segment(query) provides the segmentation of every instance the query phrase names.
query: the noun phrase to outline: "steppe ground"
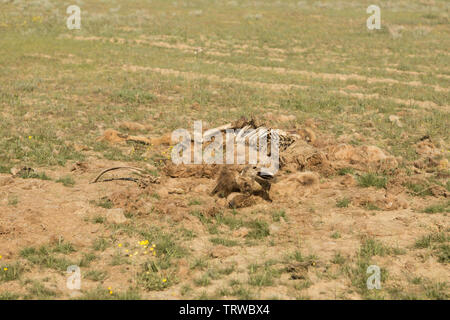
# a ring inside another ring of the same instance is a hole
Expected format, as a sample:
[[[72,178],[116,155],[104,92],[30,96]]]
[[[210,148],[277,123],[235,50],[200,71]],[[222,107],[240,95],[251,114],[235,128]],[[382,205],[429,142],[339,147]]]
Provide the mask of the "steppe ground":
[[[0,299],[448,299],[450,275],[449,174],[450,4],[447,0],[383,1],[291,1],[203,0],[181,1],[151,0],[108,1],[0,0]],[[302,132],[306,127],[311,145],[345,144],[352,147],[376,146],[399,163],[394,171],[367,171],[346,167],[320,176],[319,188],[285,197],[262,200],[246,208],[228,209],[220,198],[209,194],[216,181],[210,177],[170,178],[164,171],[171,148],[160,138],[178,128],[192,129],[194,120],[203,120],[205,127],[212,128],[243,117],[257,117],[271,127]],[[90,182],[101,170],[117,165],[137,166],[162,180],[143,189],[131,181]],[[120,143],[99,139],[107,129],[153,139],[154,144]],[[381,30],[366,29],[366,8],[372,3],[381,7]],[[66,9],[70,4],[81,7],[81,30],[68,30]],[[381,289],[368,290],[366,284],[368,265],[381,267]],[[81,267],[81,290],[69,290],[66,285],[69,265]],[[383,197],[394,189],[403,202],[400,206],[383,205]]]

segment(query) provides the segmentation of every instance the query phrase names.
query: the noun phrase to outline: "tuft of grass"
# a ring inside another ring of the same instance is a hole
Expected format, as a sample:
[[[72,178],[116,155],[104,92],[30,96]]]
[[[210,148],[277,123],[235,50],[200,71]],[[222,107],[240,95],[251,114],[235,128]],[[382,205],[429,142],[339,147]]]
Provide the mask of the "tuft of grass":
[[[110,245],[110,244],[106,238],[97,238],[94,242],[92,246],[95,251],[103,251],[107,249]]]
[[[449,246],[450,237],[443,232],[435,233],[424,236],[419,239],[415,242],[415,248],[421,249],[428,248],[432,250],[434,255],[436,256],[439,262],[445,264],[450,262],[450,244]]]
[[[82,257],[77,265],[80,267],[88,267],[92,261],[96,260],[98,258],[92,253],[84,253],[83,252]]]
[[[352,168],[341,168],[339,169],[338,169],[337,173],[339,174],[337,175],[343,176],[347,174],[352,174],[354,173],[354,169]]]
[[[51,180],[51,178],[47,176],[45,172],[41,172],[27,171],[24,170],[17,176],[24,179],[34,179],[47,180]]]
[[[183,285],[181,288],[180,293],[183,297],[188,295],[191,291],[192,293],[192,288],[188,285]]]
[[[196,279],[194,279],[194,284],[197,286],[202,287],[207,286],[211,284],[211,279],[207,273],[206,273],[200,277]]]
[[[188,229],[181,227],[179,230],[183,238],[185,238],[187,240],[191,240],[198,236],[196,234],[193,230]]]
[[[288,256],[287,257],[286,261],[294,260],[298,262],[304,262],[305,260],[304,256],[302,254],[298,249]]]
[[[250,230],[246,237],[250,239],[261,239],[270,235],[270,232],[268,223],[264,221],[257,220],[253,220],[246,223],[246,224],[250,229]]]
[[[20,297],[20,295],[15,293],[7,292],[3,292],[1,293],[0,294],[0,301],[3,300],[18,300]]]
[[[101,224],[105,223],[106,219],[106,217],[99,215],[97,215],[93,217],[92,222],[97,224]]]
[[[188,204],[190,206],[197,205],[201,205],[202,203],[200,200],[196,199],[191,199]]]
[[[300,291],[309,288],[312,284],[312,282],[310,280],[306,279],[295,284],[294,287],[295,289]]]
[[[450,263],[450,246],[449,244],[446,244],[439,246],[436,251],[437,251],[436,253],[439,262],[447,264]]]
[[[286,214],[285,210],[278,210],[272,213],[272,220],[275,222],[280,222],[281,218],[283,218],[286,222]]]
[[[249,284],[255,286],[272,286],[274,282],[273,283],[273,278],[271,274],[267,272],[263,272],[265,273],[261,273],[255,274],[250,276],[249,280]]]
[[[432,214],[439,213],[450,212],[450,201],[447,201],[447,202],[439,204],[431,205],[427,207],[423,210],[424,213],[428,213]]]
[[[19,202],[18,197],[14,195],[13,196],[9,196],[8,199],[8,205],[11,206],[17,206],[17,205]]]
[[[89,270],[84,274],[84,278],[95,281],[102,281],[102,282],[108,277],[108,273],[105,271],[93,270]]]
[[[372,211],[380,211],[381,209],[377,206],[374,204],[370,202],[367,202],[364,206],[365,209]]]
[[[118,252],[116,252],[112,257],[110,264],[112,266],[116,266],[124,264],[129,264],[129,260],[124,256],[122,255]]]
[[[440,232],[442,233],[436,233],[427,235],[422,237],[415,242],[415,248],[427,248],[431,247],[433,243],[441,243],[448,242],[450,239],[444,232]]]
[[[231,240],[223,238],[216,237],[216,238],[209,239],[211,240],[209,241],[216,245],[223,245],[228,247],[237,246],[238,244],[238,242],[234,240]]]
[[[112,96],[112,98],[114,102],[118,102],[127,103],[133,105],[146,103],[150,103],[156,99],[155,96],[144,90],[131,88],[125,88],[115,92]]]
[[[240,228],[244,226],[244,221],[240,218],[236,218],[233,214],[233,216],[226,215],[228,216],[226,216],[222,214],[218,214],[217,216],[216,214],[215,220],[218,225],[223,224],[227,226],[231,230],[235,230]]]
[[[193,262],[190,267],[192,269],[198,269],[203,270],[207,268],[208,267],[208,263],[206,259],[202,257],[198,258],[196,258]]]
[[[336,206],[339,208],[347,208],[349,205],[351,201],[349,198],[344,198],[342,199],[341,199],[336,202]]]
[[[141,298],[139,292],[137,288],[129,288],[126,292],[122,293],[111,290],[98,286],[97,288],[86,291],[83,292],[83,296],[76,300],[140,300]]]
[[[249,272],[250,274],[248,283],[253,286],[265,287],[266,286],[272,286],[274,283],[274,279],[280,277],[281,271],[273,268],[271,261],[267,261],[264,265],[260,266],[253,264],[249,266]]]
[[[332,260],[330,261],[335,264],[341,265],[345,264],[346,260],[346,259],[340,252],[336,252]]]
[[[225,293],[229,293],[227,295],[233,296],[241,300],[249,300],[254,299],[254,295],[250,289],[245,287],[237,280],[232,279],[229,283],[231,290]]]
[[[424,284],[425,293],[426,297],[430,299],[437,300],[448,300],[450,297],[449,291],[448,284],[444,282],[438,282],[434,283]]]
[[[73,245],[69,242],[63,242],[56,244],[54,248],[53,247],[53,252],[65,254],[69,254],[76,251]]]
[[[107,197],[102,197],[101,199],[96,202],[94,200],[94,203],[95,205],[106,209],[110,209],[113,208],[113,202]]]
[[[36,298],[40,300],[54,298],[57,294],[56,292],[47,288],[42,284],[40,282],[34,281],[33,282],[31,288],[28,289],[28,292],[31,297],[32,298]]]
[[[369,238],[365,240],[360,248],[359,255],[362,257],[366,258],[370,258],[373,256],[384,256],[390,254],[390,248],[386,246],[380,242],[374,239],[370,238]]]
[[[53,248],[43,245],[37,249],[33,247],[26,248],[20,251],[20,255],[24,258],[33,264],[42,267],[62,271],[66,271],[68,266],[76,264],[64,258],[61,258],[54,255],[55,252]]]
[[[367,173],[358,177],[357,181],[358,181],[359,186],[364,187],[370,187],[372,186],[378,188],[385,188],[387,183],[387,178],[384,176],[379,176],[373,173]]]
[[[157,257],[163,257],[169,260],[173,258],[180,258],[186,255],[186,249],[176,243],[171,235],[163,233],[160,233],[151,237],[145,237],[155,243],[156,247]]]
[[[0,165],[0,173],[7,174],[9,174],[11,170],[11,167],[7,166]]]
[[[15,264],[4,265],[0,265],[0,282],[6,282],[11,281],[18,280],[22,274],[24,270],[24,268],[18,263],[13,263]]]
[[[76,184],[75,183],[74,179],[70,176],[65,176],[60,178],[55,182],[61,183],[66,187],[72,187]]]
[[[423,197],[426,196],[430,196],[433,194],[432,193],[429,187],[429,184],[425,183],[415,183],[408,182],[403,185],[414,195],[421,196]]]
[[[206,225],[210,223],[210,220],[206,217],[205,216],[201,211],[197,210],[192,210],[194,211],[190,211],[190,214],[198,218],[200,222],[204,225]]]
[[[335,232],[330,236],[334,239],[338,239],[342,237],[341,236],[339,232],[337,231]]]
[[[174,274],[167,274],[166,272],[162,272],[160,267],[153,261],[147,262],[142,265],[142,269],[140,273],[138,273],[137,277],[139,285],[143,287],[146,291],[161,291],[169,287],[177,282],[176,278]]]

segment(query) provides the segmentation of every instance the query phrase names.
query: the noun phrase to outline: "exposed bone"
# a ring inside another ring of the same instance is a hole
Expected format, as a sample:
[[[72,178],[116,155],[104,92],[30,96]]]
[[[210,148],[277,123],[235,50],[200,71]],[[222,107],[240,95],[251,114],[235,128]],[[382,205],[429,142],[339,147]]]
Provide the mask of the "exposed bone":
[[[112,171],[122,169],[127,169],[140,173],[144,173],[145,171],[139,168],[127,166],[123,166],[121,167],[114,167],[103,170],[91,183],[97,183],[100,178],[106,173]]]

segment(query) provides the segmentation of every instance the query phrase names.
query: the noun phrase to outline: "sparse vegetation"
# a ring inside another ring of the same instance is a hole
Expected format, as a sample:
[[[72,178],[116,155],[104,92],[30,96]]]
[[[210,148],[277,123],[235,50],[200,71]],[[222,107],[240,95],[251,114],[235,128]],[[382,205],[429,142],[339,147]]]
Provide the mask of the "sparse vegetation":
[[[28,290],[31,299],[32,298],[36,298],[41,300],[44,299],[49,299],[54,298],[57,294],[55,291],[47,288],[41,283],[37,281],[33,281],[31,286]]]
[[[223,238],[219,238],[215,237],[217,238],[211,238],[210,240],[213,244],[218,245],[223,245],[229,247],[237,246],[238,244],[238,242],[234,240],[231,240]]]
[[[422,211],[425,213],[431,213],[429,214],[439,213],[450,212],[450,201],[447,201],[447,202],[439,204],[431,205],[427,207]]]
[[[367,173],[360,176],[358,176],[358,184],[362,187],[367,187],[384,188],[386,187],[387,179],[387,178],[383,176],[379,176],[373,173]]]
[[[44,245],[38,248],[30,247],[23,249],[20,253],[21,257],[25,258],[31,263],[38,266],[57,270],[66,272],[68,266],[76,264],[63,257],[57,256],[55,249],[49,246]]]
[[[93,249],[97,251],[105,251],[110,245],[108,240],[104,238],[99,238],[95,240],[93,244]]]
[[[60,178],[55,182],[61,183],[65,186],[67,187],[71,187],[75,185],[75,183],[74,179],[70,176],[65,176]]]
[[[427,248],[431,250],[437,258],[439,262],[444,263],[449,263],[450,259],[450,236],[443,232],[438,233],[433,233],[422,237],[415,242],[415,248],[419,249],[423,249]]]
[[[108,276],[107,272],[98,270],[90,270],[85,273],[84,277],[87,279],[95,281],[99,281],[103,282]]]
[[[447,1],[393,1],[382,7],[382,29],[368,30],[365,24],[367,3],[352,0],[336,1],[216,1],[192,0],[188,2],[155,0],[77,1],[82,13],[82,30],[67,30],[64,3],[54,0],[0,1],[0,240],[0,299],[247,299],[449,299],[446,269],[449,262],[449,160],[449,22]],[[195,120],[203,120],[202,132],[231,122],[233,128],[244,120],[281,130],[297,140],[281,139],[279,172],[270,180],[240,166],[227,166],[231,174],[227,192],[211,193],[224,165],[176,166],[171,162],[175,143],[169,139],[176,128],[191,130]],[[64,289],[68,266],[80,266],[83,283],[81,294]],[[378,265],[381,269],[381,290],[367,290],[367,266]],[[132,167],[107,172],[97,183],[90,183],[104,169],[118,167]],[[241,196],[250,203],[233,203]],[[425,268],[429,274],[411,272]]]
[[[5,264],[1,264],[0,267],[0,283],[3,282],[18,280],[23,272],[24,272],[24,268],[20,264],[16,262],[17,263],[12,263],[7,265]]]
[[[94,204],[98,206],[106,209],[110,209],[113,208],[113,203],[108,197],[104,197],[102,198],[96,202],[94,200]]]
[[[343,199],[339,199],[336,203],[336,206],[339,208],[347,208],[349,205],[351,201],[349,198],[341,198]]]
[[[251,221],[246,224],[250,229],[249,233],[248,233],[247,237],[251,239],[261,239],[266,237],[270,234],[268,222],[263,221],[253,220],[255,221]]]

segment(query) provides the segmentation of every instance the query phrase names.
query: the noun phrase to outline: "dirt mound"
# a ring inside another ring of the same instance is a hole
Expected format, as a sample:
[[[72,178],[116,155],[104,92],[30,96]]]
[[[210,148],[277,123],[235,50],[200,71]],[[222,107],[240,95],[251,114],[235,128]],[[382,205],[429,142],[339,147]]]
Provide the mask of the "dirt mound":
[[[162,170],[164,176],[177,179],[191,178],[196,179],[216,179],[213,189],[195,188],[202,195],[216,197],[216,206],[239,208],[251,206],[264,201],[285,201],[292,198],[308,197],[318,192],[321,187],[320,181],[321,177],[332,180],[322,183],[323,188],[339,187],[350,188],[357,188],[357,182],[353,174],[336,175],[342,169],[358,171],[358,175],[367,172],[384,174],[388,172],[396,176],[382,191],[373,192],[370,188],[351,196],[353,204],[357,206],[378,208],[382,210],[394,210],[408,207],[402,196],[409,178],[398,169],[401,158],[397,158],[376,146],[370,145],[355,146],[337,141],[331,137],[322,135],[310,126],[303,128],[284,131],[279,131],[280,141],[284,145],[280,150],[280,170],[273,176],[261,176],[260,167],[253,165],[183,164],[177,165],[165,158]],[[243,117],[233,122],[213,129],[205,130],[204,134],[224,133],[226,129],[235,129],[239,138],[246,129],[260,129],[262,125],[260,121]],[[427,137],[417,143],[417,152],[427,156],[414,164],[416,167],[439,166],[439,161],[429,157],[440,154],[435,146]],[[149,143],[148,138],[124,135],[112,129],[107,129],[101,139],[115,143],[130,141]],[[135,196],[125,195],[113,195],[111,200],[118,206],[139,212],[143,205]],[[434,185],[426,190],[437,196],[448,196],[448,192],[440,185]],[[175,193],[182,196],[185,192],[178,187],[164,192],[166,187],[162,187],[159,193],[170,196],[172,190],[182,190]],[[176,210],[167,206],[160,208],[160,212],[171,212]],[[157,139],[163,142],[169,139],[169,134]],[[141,126],[127,126],[127,128],[142,129]]]
[[[213,179],[217,175],[218,165],[214,164],[210,165],[206,164],[197,165],[193,164],[189,165],[181,164],[177,165],[170,161],[167,161],[163,169],[164,173],[168,176],[174,178],[187,178],[191,177],[202,178],[208,178]]]
[[[384,192],[375,192],[372,190],[371,192],[358,194],[352,197],[352,203],[355,205],[368,208],[372,210],[393,210],[406,209],[409,205],[402,195],[395,195]]]
[[[429,137],[425,136],[420,139],[418,143],[416,143],[415,149],[416,153],[421,157],[413,163],[414,166],[417,172],[421,172],[423,171],[429,173],[438,171],[441,172],[448,171],[450,167],[449,166],[449,161],[445,157],[445,152],[446,148],[443,142],[439,143],[440,148],[433,143]]]
[[[392,170],[398,167],[398,162],[396,158],[389,155],[376,146],[363,146],[355,147],[351,145],[342,143],[328,146],[324,148],[317,148],[303,140],[299,140],[286,149],[281,155],[281,162],[285,170],[292,171],[301,170],[299,171],[310,170],[328,176],[335,174],[337,170],[345,168],[351,168],[362,171],[375,171]]]
[[[152,208],[150,204],[143,197],[143,192],[139,189],[130,188],[125,192],[122,191],[113,193],[108,197],[102,200],[107,201],[111,201],[115,208],[120,208],[124,209],[126,213],[131,213],[139,215],[144,215],[150,213]]]
[[[297,173],[290,174],[281,178],[277,179],[278,181],[272,184],[270,191],[270,195],[271,199],[281,199],[285,200],[293,197],[296,198],[307,196],[319,190],[319,174],[312,172],[295,172]]]

